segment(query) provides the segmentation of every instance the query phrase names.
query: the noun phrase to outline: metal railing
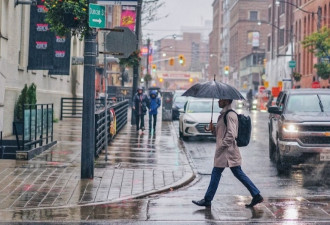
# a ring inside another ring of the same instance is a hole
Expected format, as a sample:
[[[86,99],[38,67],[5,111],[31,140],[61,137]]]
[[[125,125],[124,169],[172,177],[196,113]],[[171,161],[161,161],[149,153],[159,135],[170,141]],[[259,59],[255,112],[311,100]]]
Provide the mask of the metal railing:
[[[38,143],[42,147],[45,141],[46,145],[50,142],[53,142],[53,104],[24,104],[24,111],[23,140],[23,150],[30,150],[32,145],[36,148]]]
[[[64,118],[80,118],[82,117],[83,107],[83,98],[61,98],[61,109],[60,120],[62,120]]]
[[[105,123],[105,108],[97,110],[95,114],[95,156],[98,156],[102,150],[106,147],[106,135],[108,136],[107,141],[108,139],[108,145],[114,137],[116,133],[117,133],[124,127],[127,122],[127,118],[128,114],[127,114],[129,102],[130,101],[126,100],[121,102],[115,103],[110,103],[107,110],[107,126]],[[117,125],[114,130],[114,124]]]

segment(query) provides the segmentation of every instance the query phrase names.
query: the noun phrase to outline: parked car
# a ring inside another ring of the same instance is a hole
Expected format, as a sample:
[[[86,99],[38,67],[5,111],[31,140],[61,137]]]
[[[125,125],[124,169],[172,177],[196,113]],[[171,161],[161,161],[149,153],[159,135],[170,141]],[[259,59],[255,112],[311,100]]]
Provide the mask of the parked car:
[[[188,99],[188,97],[179,95],[177,95],[174,99],[172,107],[172,119],[174,120],[178,120],[180,115],[179,109],[183,109],[183,108]]]
[[[287,172],[292,165],[304,163],[315,165],[323,163],[330,164],[330,91],[326,89],[292,89],[281,92],[276,101],[276,106],[272,106],[268,108],[269,116],[269,155],[270,159],[276,162],[278,173]]]
[[[178,96],[182,96],[182,94],[187,90],[175,90],[173,93],[173,98],[176,98]]]
[[[212,99],[207,99],[189,98],[181,112],[179,120],[179,133],[182,138],[186,140],[191,136],[210,136],[212,135],[210,131],[205,131],[204,127],[209,125],[211,119],[212,103]],[[214,111],[212,119],[214,127],[216,125],[220,110],[218,106],[218,101],[214,99],[213,106]]]

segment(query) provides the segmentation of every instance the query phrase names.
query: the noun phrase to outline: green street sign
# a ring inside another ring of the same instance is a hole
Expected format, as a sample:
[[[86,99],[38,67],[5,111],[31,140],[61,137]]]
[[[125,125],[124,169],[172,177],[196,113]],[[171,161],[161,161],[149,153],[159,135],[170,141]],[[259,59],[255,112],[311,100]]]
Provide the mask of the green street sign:
[[[105,28],[105,22],[106,18],[105,17],[106,13],[105,12],[105,6],[94,4],[89,4],[89,27],[96,28]]]
[[[292,60],[290,61],[289,62],[289,67],[291,68],[295,68],[296,66],[296,61]]]

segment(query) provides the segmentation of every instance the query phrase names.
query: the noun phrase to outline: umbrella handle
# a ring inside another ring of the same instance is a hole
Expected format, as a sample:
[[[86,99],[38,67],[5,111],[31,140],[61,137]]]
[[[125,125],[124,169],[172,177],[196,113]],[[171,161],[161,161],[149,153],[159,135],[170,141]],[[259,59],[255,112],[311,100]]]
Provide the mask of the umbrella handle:
[[[213,127],[213,123],[211,118],[210,124],[207,126],[209,127],[205,126],[204,125],[204,130],[207,131],[211,131],[212,133]]]

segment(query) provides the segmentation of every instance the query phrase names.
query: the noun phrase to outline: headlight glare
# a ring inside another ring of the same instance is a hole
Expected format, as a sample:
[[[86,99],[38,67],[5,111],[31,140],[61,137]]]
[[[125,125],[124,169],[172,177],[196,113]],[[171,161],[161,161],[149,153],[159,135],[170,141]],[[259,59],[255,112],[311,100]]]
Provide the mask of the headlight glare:
[[[283,131],[289,133],[297,133],[298,131],[298,127],[296,125],[292,124],[284,124],[283,127]]]

